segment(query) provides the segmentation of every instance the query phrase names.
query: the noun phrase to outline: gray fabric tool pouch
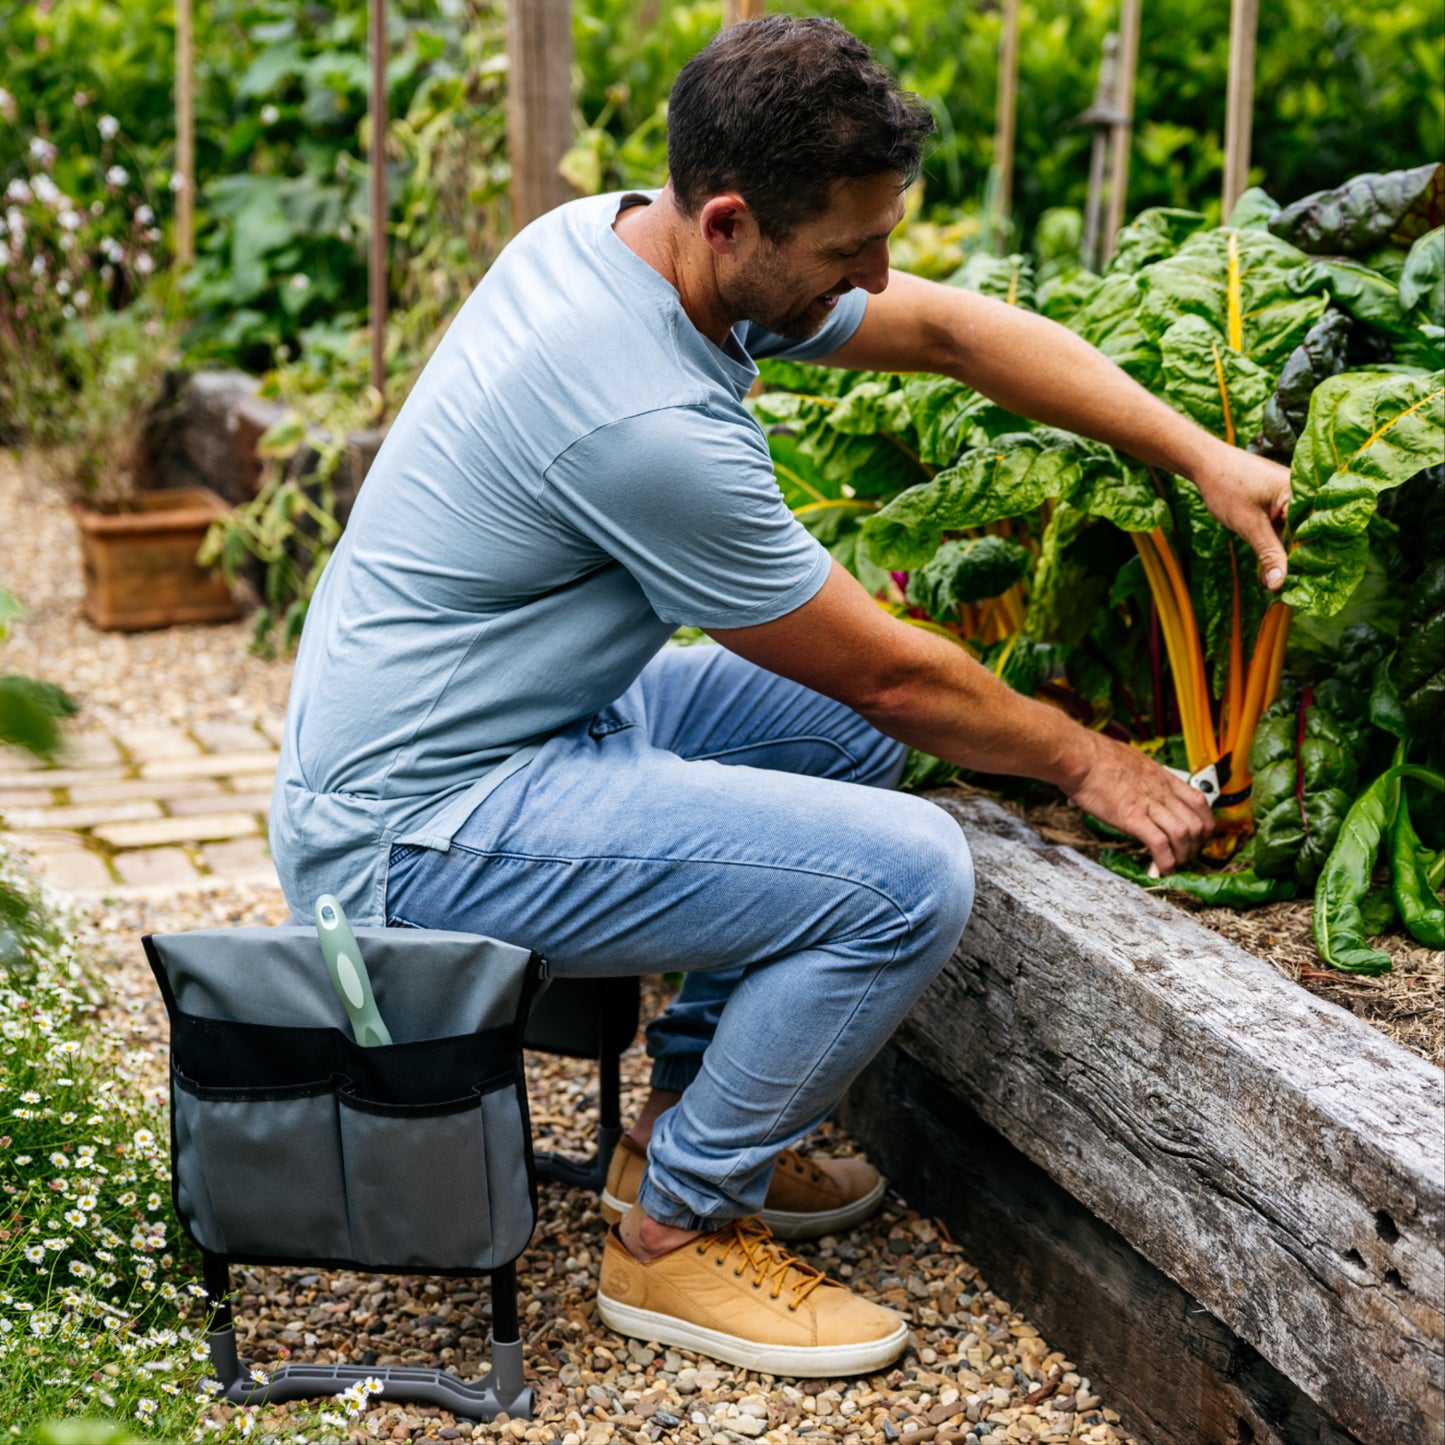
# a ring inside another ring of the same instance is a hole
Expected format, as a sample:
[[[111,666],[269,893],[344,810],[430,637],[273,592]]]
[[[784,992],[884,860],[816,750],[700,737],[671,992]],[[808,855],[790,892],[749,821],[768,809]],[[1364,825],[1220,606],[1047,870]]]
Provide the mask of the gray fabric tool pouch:
[[[172,1187],[177,1212],[193,1242],[213,1253],[248,1263],[328,1265],[386,1272],[485,1273],[512,1262],[526,1246],[536,1222],[535,1184],[521,1052],[522,1029],[543,965],[529,950],[481,936],[419,929],[358,928],[355,932],[392,1045],[366,1048],[356,1045],[312,927],[221,929],[145,937],[144,945],[171,1018]]]

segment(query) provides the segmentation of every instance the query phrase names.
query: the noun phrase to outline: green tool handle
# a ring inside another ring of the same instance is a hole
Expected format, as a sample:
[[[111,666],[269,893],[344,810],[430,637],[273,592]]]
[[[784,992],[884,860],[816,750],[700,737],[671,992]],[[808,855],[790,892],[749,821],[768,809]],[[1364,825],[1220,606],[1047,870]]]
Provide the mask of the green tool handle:
[[[356,1042],[363,1046],[390,1045],[392,1038],[377,1009],[368,971],[348,922],[340,905],[333,895],[323,895],[317,902],[315,911],[318,938],[330,976],[351,1022]]]

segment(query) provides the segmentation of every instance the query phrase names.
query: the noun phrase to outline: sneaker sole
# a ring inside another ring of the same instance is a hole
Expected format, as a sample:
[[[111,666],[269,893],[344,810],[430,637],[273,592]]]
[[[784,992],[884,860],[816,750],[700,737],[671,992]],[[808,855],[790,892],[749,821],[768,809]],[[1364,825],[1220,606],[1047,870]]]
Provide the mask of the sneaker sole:
[[[758,1215],[777,1238],[790,1240],[819,1238],[862,1222],[876,1211],[886,1192],[887,1181],[881,1177],[872,1190],[857,1200],[828,1211],[814,1212],[792,1212],[763,1209]],[[604,1189],[601,1198],[601,1212],[609,1224],[616,1224],[631,1206]]]
[[[768,1374],[797,1378],[828,1378],[871,1374],[894,1362],[904,1350],[910,1333],[906,1322],[901,1322],[893,1333],[882,1339],[847,1345],[825,1346],[788,1346],[759,1343],[683,1321],[675,1317],[623,1305],[598,1292],[599,1315],[609,1328],[624,1336],[689,1350],[722,1362]]]

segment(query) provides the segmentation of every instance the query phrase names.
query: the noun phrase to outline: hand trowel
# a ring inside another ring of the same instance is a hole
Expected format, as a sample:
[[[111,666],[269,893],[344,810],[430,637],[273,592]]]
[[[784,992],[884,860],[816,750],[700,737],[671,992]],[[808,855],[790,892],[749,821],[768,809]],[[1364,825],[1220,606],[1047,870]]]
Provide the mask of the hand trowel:
[[[368,971],[343,910],[334,896],[327,894],[317,901],[315,912],[318,938],[330,976],[350,1020],[357,1043],[363,1046],[391,1045],[392,1038],[377,1009]]]

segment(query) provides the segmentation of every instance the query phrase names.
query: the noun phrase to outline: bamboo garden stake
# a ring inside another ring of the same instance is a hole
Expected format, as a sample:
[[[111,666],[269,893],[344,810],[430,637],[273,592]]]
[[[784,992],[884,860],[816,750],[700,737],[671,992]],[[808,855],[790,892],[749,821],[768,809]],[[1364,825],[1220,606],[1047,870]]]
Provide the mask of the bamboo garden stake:
[[[371,335],[371,385],[377,394],[378,421],[385,393],[385,337],[387,318],[387,192],[385,166],[385,143],[387,120],[386,70],[386,0],[370,0],[371,71],[370,100],[370,170],[369,319]]]
[[[1011,216],[1017,99],[1019,20],[1019,0],[1005,0],[1003,16],[998,79],[994,164],[997,175],[996,206],[1002,229],[1006,231]]]
[[[193,84],[193,33],[192,0],[176,0],[175,20],[176,40],[176,119],[177,125],[175,179],[176,211],[176,260],[181,269],[189,266],[194,258],[194,192],[195,182]]]
[[[1223,215],[1227,218],[1247,185],[1250,161],[1256,42],[1259,7],[1258,0],[1233,0],[1231,17],[1230,58],[1227,87],[1225,157],[1223,192]]]
[[[1118,81],[1116,92],[1117,106],[1122,118],[1114,128],[1110,174],[1109,201],[1101,251],[1101,261],[1106,264],[1114,253],[1117,235],[1123,224],[1127,197],[1136,76],[1138,61],[1142,0],[1122,0]]]

